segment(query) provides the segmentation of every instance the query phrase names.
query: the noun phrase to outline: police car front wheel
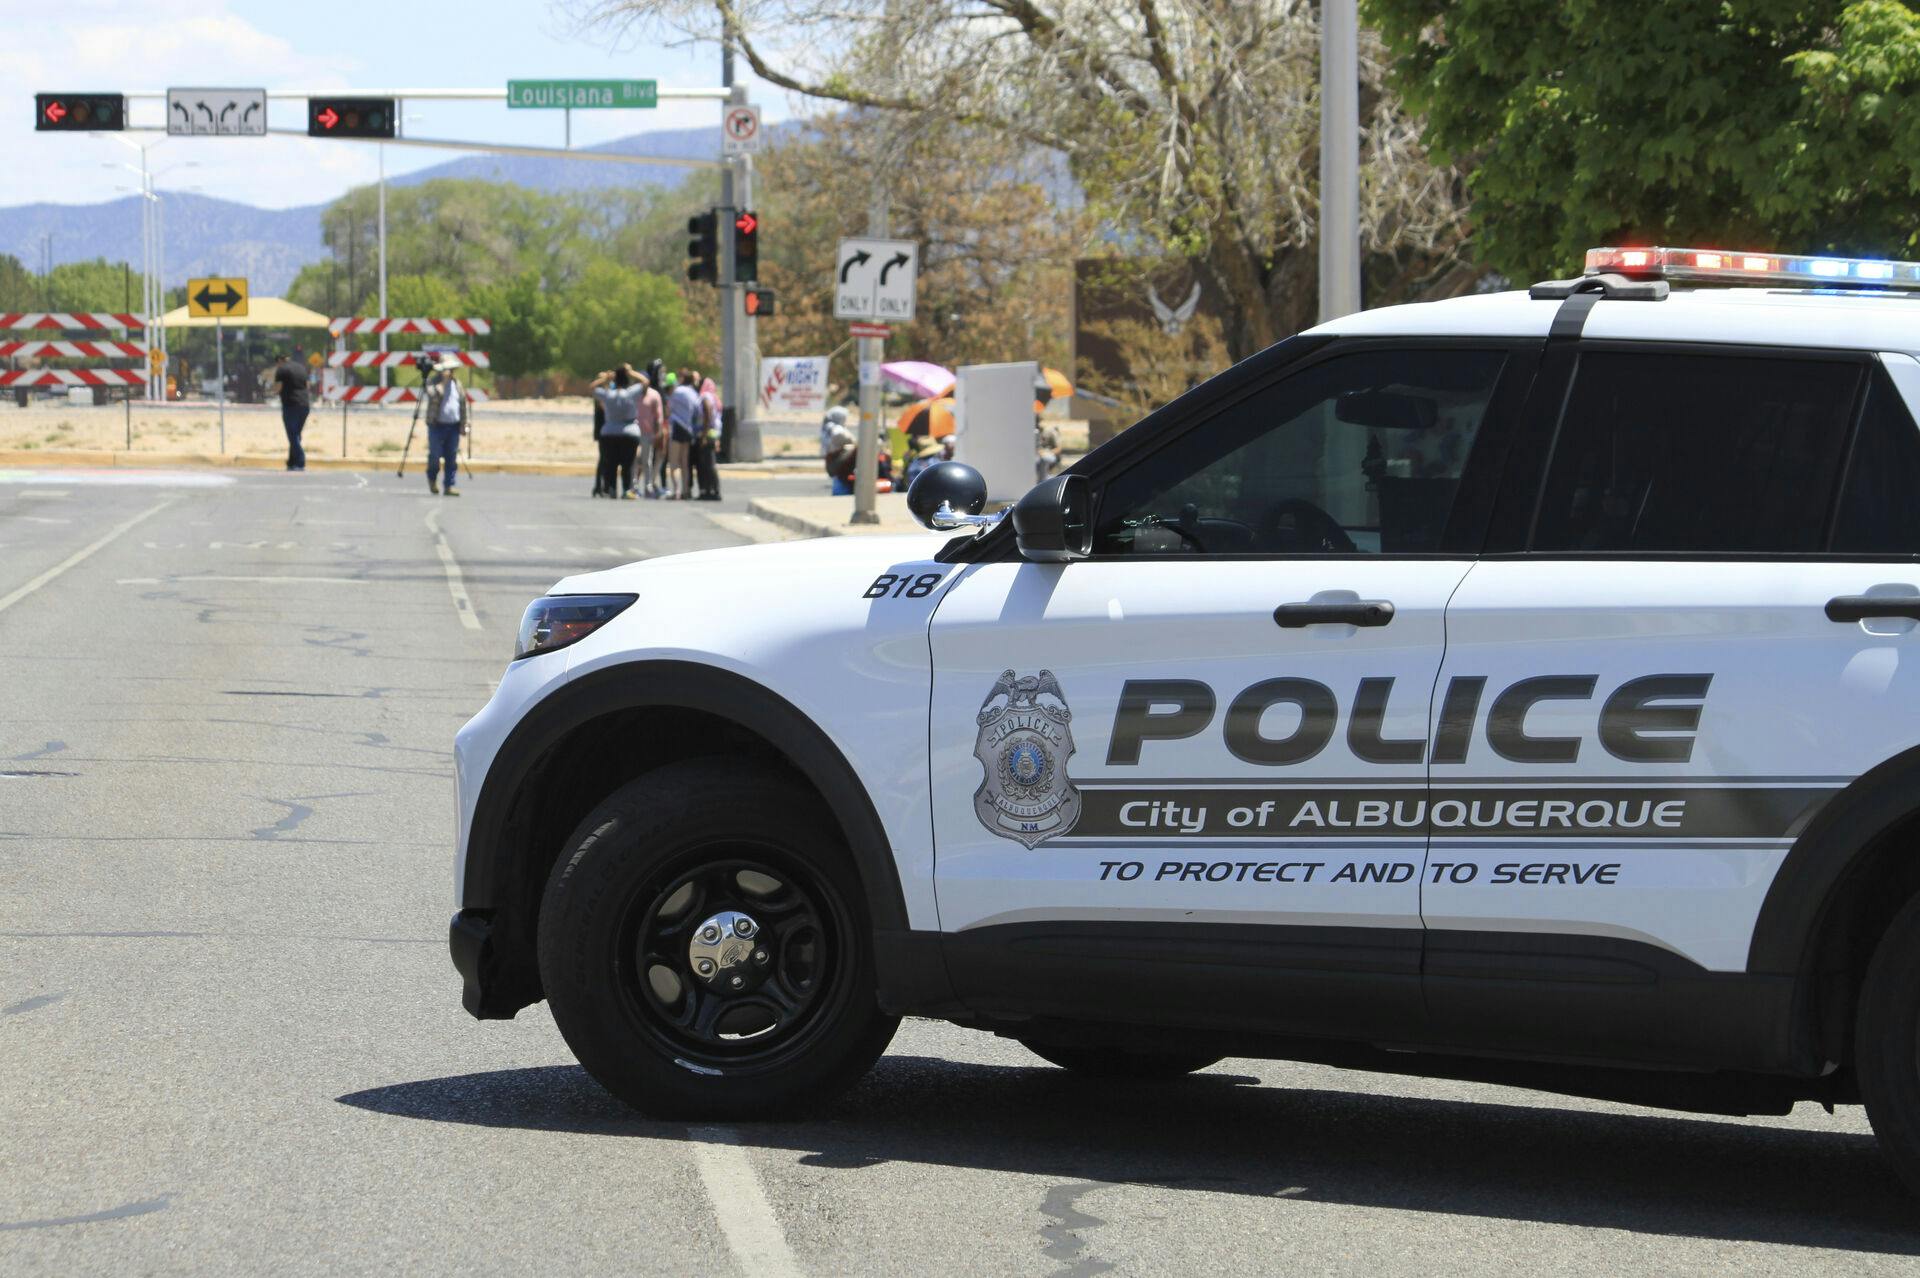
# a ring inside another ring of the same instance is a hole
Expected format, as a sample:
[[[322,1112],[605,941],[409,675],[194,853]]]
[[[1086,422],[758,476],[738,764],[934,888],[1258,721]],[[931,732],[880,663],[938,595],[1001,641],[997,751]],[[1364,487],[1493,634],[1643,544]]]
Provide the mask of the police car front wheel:
[[[1206,1068],[1223,1058],[1215,1054],[1200,1052],[1142,1052],[1086,1045],[1074,1045],[1021,1040],[1028,1050],[1057,1066],[1087,1077],[1132,1080],[1172,1079]]]
[[[814,796],[778,770],[708,760],[669,765],[622,787],[578,827],[552,874],[540,911],[539,942],[541,978],[556,1024],[582,1064],[609,1091],[642,1111],[661,1116],[748,1117],[790,1110],[831,1095],[863,1074],[884,1050],[898,1023],[876,1006],[872,940],[856,873],[835,824]]]

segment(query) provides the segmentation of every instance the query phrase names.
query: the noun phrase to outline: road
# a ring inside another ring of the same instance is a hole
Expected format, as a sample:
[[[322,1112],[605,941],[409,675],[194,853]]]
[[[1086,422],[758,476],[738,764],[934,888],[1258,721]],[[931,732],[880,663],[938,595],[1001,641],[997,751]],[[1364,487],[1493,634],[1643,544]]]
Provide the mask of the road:
[[[490,1272],[751,1274],[1353,1272],[1389,1274],[1677,1271],[1914,1272],[1920,1214],[1881,1167],[1861,1112],[1802,1107],[1787,1119],[1708,1120],[1516,1091],[1235,1059],[1181,1083],[1102,1087],[1068,1078],[1009,1042],[931,1022],[908,1022],[873,1075],[818,1120],[692,1129],[635,1118],[574,1066],[543,1005],[486,1025],[465,1017],[448,957],[452,733],[490,694],[524,603],[566,572],[744,540],[746,496],[817,488],[812,478],[737,480],[717,507],[588,501],[584,481],[482,475],[454,502],[388,476],[43,471],[0,472],[0,1273]]]

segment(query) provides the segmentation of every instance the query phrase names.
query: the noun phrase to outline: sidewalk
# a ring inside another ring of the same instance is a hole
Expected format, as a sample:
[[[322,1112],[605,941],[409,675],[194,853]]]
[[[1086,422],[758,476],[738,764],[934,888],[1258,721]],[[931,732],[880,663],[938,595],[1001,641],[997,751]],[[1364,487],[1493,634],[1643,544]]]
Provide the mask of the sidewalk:
[[[751,501],[748,508],[750,514],[803,536],[815,537],[857,534],[902,534],[928,531],[909,514],[904,493],[877,494],[875,508],[881,522],[871,525],[850,525],[854,500],[851,496],[818,496],[758,498]]]

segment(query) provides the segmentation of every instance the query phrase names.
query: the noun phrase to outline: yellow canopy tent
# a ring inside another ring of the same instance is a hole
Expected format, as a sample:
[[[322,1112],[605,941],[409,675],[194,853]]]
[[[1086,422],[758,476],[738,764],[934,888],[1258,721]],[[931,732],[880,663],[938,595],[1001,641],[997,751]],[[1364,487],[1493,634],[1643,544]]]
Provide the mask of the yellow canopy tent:
[[[282,298],[254,297],[249,300],[249,311],[246,316],[227,318],[219,322],[228,328],[255,327],[284,328],[326,328],[329,322],[328,317],[294,304]],[[187,307],[182,306],[164,314],[160,323],[166,328],[214,328],[217,322],[211,318],[189,317]]]

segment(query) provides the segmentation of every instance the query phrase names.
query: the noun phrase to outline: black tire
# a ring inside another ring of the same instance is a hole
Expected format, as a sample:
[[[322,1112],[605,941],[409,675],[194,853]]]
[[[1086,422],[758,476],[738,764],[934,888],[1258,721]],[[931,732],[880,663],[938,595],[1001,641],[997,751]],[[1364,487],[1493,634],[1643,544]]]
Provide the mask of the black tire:
[[[1211,1066],[1223,1058],[1216,1054],[1201,1052],[1178,1052],[1158,1053],[1131,1051],[1104,1047],[1076,1046],[1021,1040],[1028,1050],[1055,1065],[1085,1077],[1124,1080],[1163,1080],[1177,1078]]]
[[[1915,897],[1896,915],[1876,948],[1863,985],[1856,1023],[1855,1050],[1857,1075],[1868,1116],[1883,1152],[1912,1191],[1920,1194],[1920,896]]]
[[[749,1118],[789,1113],[830,1097],[862,1076],[886,1048],[899,1022],[877,1007],[871,926],[858,876],[839,830],[815,796],[780,770],[698,759],[663,767],[616,791],[578,827],[549,879],[539,918],[539,964],[547,1001],[564,1038],[591,1075],[618,1098],[654,1117]],[[757,938],[723,957],[711,977],[698,977],[690,950],[704,923],[727,909],[748,915]],[[723,988],[723,981],[755,983],[742,993]]]

